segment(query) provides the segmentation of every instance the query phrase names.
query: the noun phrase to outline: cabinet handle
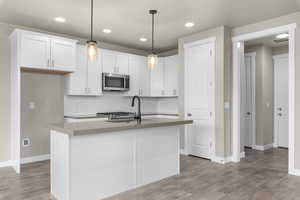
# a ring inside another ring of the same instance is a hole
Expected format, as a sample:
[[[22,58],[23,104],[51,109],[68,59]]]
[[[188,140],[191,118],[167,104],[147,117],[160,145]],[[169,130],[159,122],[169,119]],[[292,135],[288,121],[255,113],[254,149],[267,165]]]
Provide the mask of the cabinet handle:
[[[48,59],[47,62],[47,67],[50,67],[50,59]]]
[[[56,61],[52,60],[52,67],[54,67],[55,62]]]
[[[193,115],[191,113],[187,113],[187,116],[190,117]]]
[[[140,93],[141,97],[143,95],[143,91],[144,90],[140,89],[141,92]]]
[[[164,95],[165,93],[163,89],[161,92],[161,95]]]
[[[176,95],[177,94],[177,90],[175,88],[173,91],[173,95]]]

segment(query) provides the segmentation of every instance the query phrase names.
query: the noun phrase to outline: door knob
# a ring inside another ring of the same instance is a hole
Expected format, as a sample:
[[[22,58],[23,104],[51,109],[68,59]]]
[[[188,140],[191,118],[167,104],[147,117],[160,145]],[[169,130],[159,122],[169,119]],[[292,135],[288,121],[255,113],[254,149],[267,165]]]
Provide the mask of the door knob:
[[[190,117],[193,115],[190,113],[188,113],[187,116]]]
[[[247,112],[247,115],[251,115],[251,112]]]

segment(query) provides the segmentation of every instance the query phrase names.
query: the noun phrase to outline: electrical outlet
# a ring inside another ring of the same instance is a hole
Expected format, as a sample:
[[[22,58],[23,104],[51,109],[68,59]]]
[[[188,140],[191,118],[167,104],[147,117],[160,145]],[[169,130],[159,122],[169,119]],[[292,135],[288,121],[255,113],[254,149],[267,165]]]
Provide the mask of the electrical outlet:
[[[22,142],[24,148],[25,147],[29,147],[31,143],[29,138],[24,138]]]

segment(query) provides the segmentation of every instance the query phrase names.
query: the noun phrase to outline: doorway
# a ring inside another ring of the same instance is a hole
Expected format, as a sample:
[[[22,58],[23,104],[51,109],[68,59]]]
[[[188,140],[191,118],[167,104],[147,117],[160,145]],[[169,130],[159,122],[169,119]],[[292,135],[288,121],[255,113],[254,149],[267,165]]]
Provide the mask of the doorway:
[[[296,25],[294,24],[284,26],[246,34],[234,37],[233,40],[233,77],[232,116],[232,150],[233,154],[232,157],[232,161],[236,162],[240,162],[242,149],[243,145],[241,143],[241,129],[243,125],[242,120],[241,92],[242,86],[241,72],[242,72],[241,66],[245,65],[245,43],[248,41],[260,38],[284,33],[288,35],[289,53],[288,76],[288,136],[289,140],[288,144],[288,166],[288,170],[290,174],[296,174],[294,163],[294,136],[295,132],[294,128],[295,92],[295,33]],[[271,106],[270,104],[265,104],[266,107]],[[264,144],[262,148],[265,148]],[[258,139],[256,137],[256,142]]]

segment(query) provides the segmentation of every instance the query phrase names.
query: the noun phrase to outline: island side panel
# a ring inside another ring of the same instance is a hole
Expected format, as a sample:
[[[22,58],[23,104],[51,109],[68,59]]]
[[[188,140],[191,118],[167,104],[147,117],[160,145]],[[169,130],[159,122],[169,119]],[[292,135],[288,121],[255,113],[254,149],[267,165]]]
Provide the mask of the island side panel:
[[[180,174],[180,155],[179,134],[179,130],[180,126],[173,126],[171,127],[164,127],[147,129],[143,129],[137,136],[136,158],[137,160],[137,187],[138,187],[161,180],[168,177]]]
[[[70,153],[71,156],[70,193],[71,200],[81,200],[85,199],[90,200],[98,200],[107,197],[132,189],[136,187],[135,151],[136,141],[136,136],[135,131],[125,131],[121,132],[114,132],[72,137],[70,142],[71,146]]]
[[[58,200],[69,200],[69,172],[70,174],[69,167],[69,136],[63,133],[58,132],[54,131],[51,131],[51,165],[51,194]]]

